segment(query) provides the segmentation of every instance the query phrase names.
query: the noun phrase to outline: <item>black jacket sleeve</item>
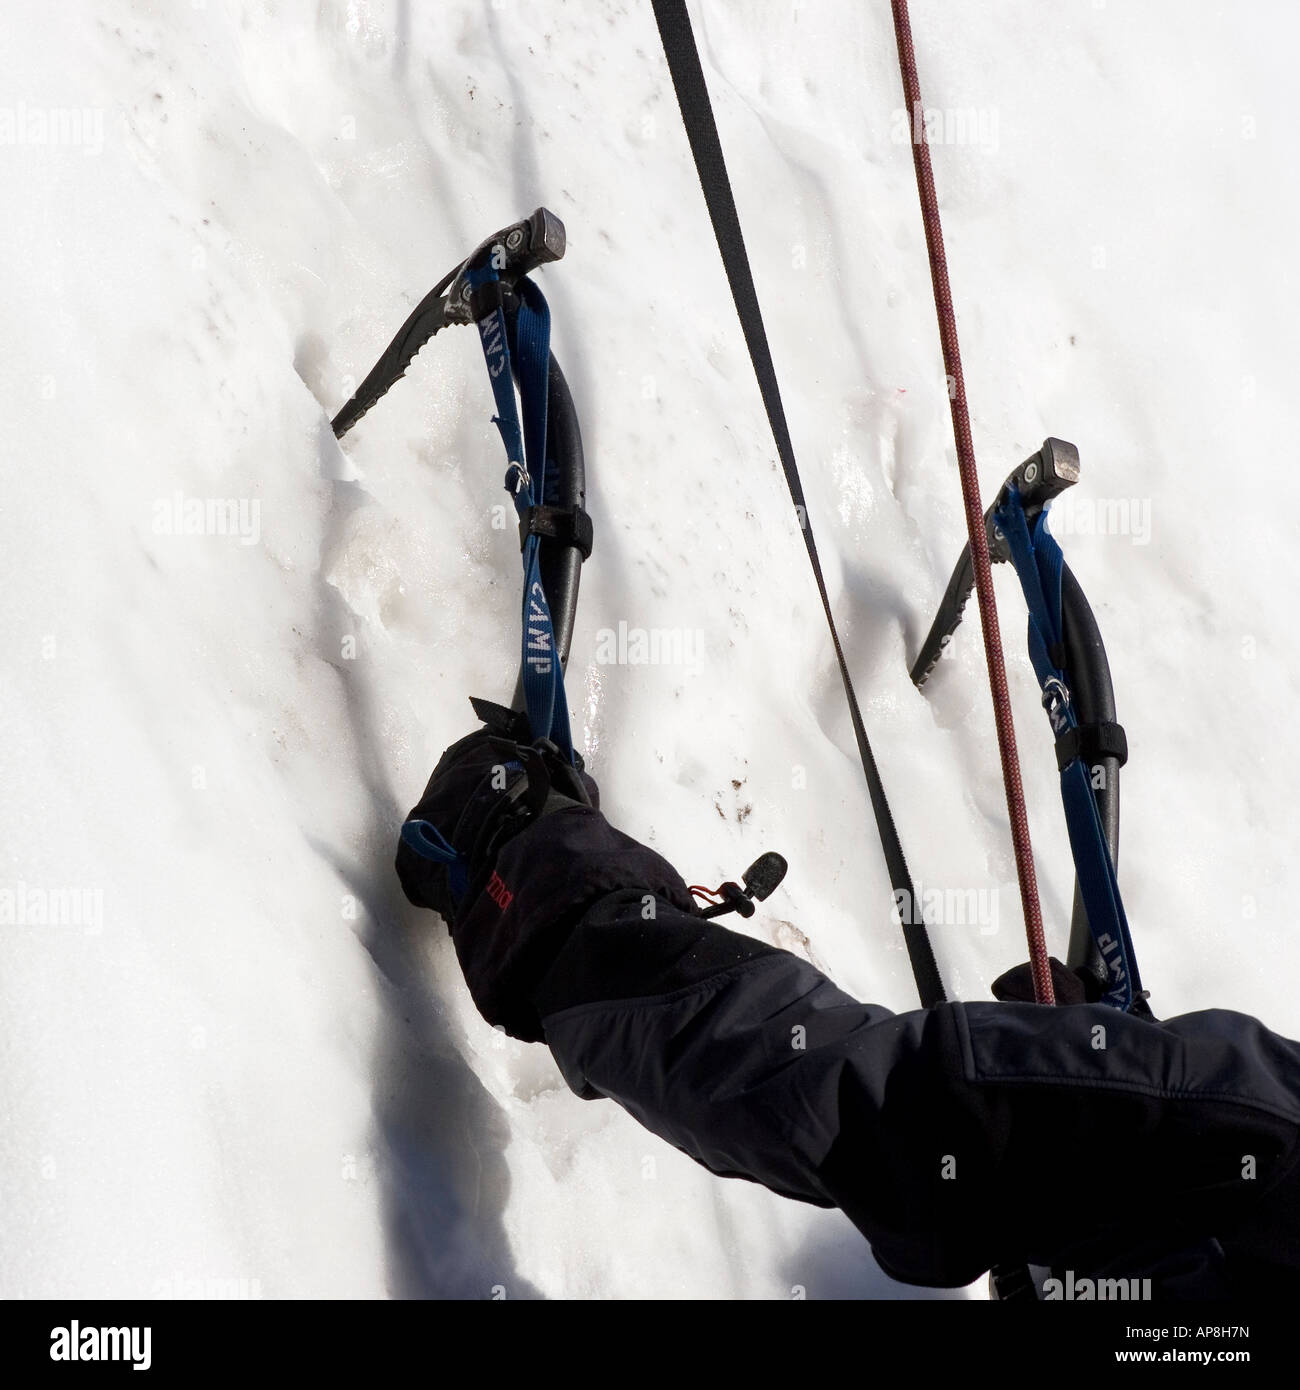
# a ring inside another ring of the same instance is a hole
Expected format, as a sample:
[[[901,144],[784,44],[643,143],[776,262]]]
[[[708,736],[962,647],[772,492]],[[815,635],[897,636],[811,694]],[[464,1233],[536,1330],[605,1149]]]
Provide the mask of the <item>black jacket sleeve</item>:
[[[457,948],[476,1000],[489,1020],[548,1043],[570,1087],[585,1097],[609,1096],[656,1134],[719,1174],[749,1178],[792,1198],[841,1207],[867,1236],[882,1267],[902,1280],[936,1286],[963,1285],[1002,1261],[1124,1273],[1126,1253],[1145,1247],[1169,1250],[1216,1237],[1244,1279],[1277,1290],[1300,1260],[1300,1047],[1241,1014],[1212,1010],[1156,1024],[1099,1005],[953,1004],[898,1015],[849,997],[803,959],[700,918],[680,877],[661,857],[615,830],[594,810],[576,807],[545,818],[503,847],[496,869],[506,893],[476,902],[457,928]]]

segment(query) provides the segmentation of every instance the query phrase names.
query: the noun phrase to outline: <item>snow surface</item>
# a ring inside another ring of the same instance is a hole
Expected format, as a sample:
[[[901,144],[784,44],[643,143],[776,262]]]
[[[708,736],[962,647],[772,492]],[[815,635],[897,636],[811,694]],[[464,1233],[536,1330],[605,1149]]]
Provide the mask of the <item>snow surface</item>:
[[[914,1002],[829,643],[691,166],[648,3],[162,0],[10,0],[0,21],[4,470],[1,707],[5,715],[0,1030],[0,1295],[784,1297],[932,1297],[886,1280],[848,1220],[708,1175],[608,1104],[573,1097],[546,1051],[494,1034],[471,1007],[442,924],[405,906],[390,868],[397,827],[442,747],[472,725],[465,695],[507,696],[517,658],[518,548],[492,521],[502,467],[475,335],[446,332],[339,450],[327,423],[415,301],[483,236],[545,202],[568,225],[568,256],[540,274],[585,432],[598,551],[587,569],[568,682],[578,733],[612,821],[665,852],[692,881],[718,882],[771,846],[790,857],[789,880],[744,929],[807,955],[850,991],[901,1010]],[[1291,618],[1299,473],[1291,444],[1299,363],[1292,96],[1295,7],[1174,1],[916,0],[913,14],[926,101],[952,121],[935,153],[985,495],[1050,432],[1081,447],[1080,507],[1127,501],[1150,535],[1066,535],[1067,553],[1101,619],[1133,755],[1124,777],[1122,884],[1157,1013],[1232,1006],[1299,1035],[1294,711],[1300,682]],[[1024,953],[977,626],[966,625],[923,698],[906,673],[964,537],[934,318],[886,3],[692,4],[835,607],[913,870],[924,887],[985,890],[984,922],[933,929],[951,989],[971,999]],[[1046,725],[1023,651],[1014,577],[997,575],[1043,895],[1054,947],[1063,951],[1071,878]],[[619,625],[703,633],[702,659],[677,666],[599,664],[596,634]],[[178,499],[243,501],[247,535],[165,533]],[[82,919],[42,925],[38,912],[73,888]]]

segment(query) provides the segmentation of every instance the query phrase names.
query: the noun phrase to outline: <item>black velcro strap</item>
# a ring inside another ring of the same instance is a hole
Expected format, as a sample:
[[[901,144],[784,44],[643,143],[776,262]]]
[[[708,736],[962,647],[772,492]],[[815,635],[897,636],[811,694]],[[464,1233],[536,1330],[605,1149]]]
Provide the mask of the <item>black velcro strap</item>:
[[[502,306],[504,299],[503,287],[499,280],[489,280],[473,288],[468,301],[472,318],[477,323]]]
[[[530,535],[540,535],[577,548],[585,561],[590,555],[593,547],[594,533],[590,515],[580,507],[568,508],[540,505],[531,508],[521,516],[519,527],[521,550]]]
[[[487,726],[487,731],[496,736],[506,738],[516,743],[532,743],[532,736],[527,714],[523,711],[515,710],[478,697],[469,697],[475,716]]]
[[[1116,757],[1121,767],[1128,761],[1128,746],[1124,728],[1113,721],[1084,725],[1069,730],[1056,740],[1057,769],[1063,770],[1077,758],[1082,757],[1090,764],[1104,757]]]

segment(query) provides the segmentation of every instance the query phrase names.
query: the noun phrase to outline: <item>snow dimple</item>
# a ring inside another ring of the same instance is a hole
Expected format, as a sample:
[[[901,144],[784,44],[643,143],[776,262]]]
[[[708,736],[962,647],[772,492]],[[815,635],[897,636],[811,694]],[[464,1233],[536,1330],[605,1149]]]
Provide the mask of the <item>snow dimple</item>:
[[[394,540],[399,527],[394,519],[383,515],[378,507],[362,507],[350,517],[345,535],[323,573],[326,581],[338,590],[351,611],[359,618],[380,628],[388,626],[387,618],[398,613],[405,593]]]
[[[775,919],[772,923],[771,932],[774,943],[782,948],[800,956],[819,969],[825,970],[827,966],[819,959],[809,935],[793,922],[782,919]]]
[[[588,768],[595,776],[603,761],[604,715],[603,703],[604,693],[604,682],[602,674],[598,668],[590,666],[585,669],[584,684],[585,698],[581,707],[582,753]]]
[[[873,511],[874,491],[866,469],[855,456],[853,451],[847,444],[839,447],[831,456],[831,469],[839,491],[838,514],[841,525],[853,539],[860,541],[864,536]]]

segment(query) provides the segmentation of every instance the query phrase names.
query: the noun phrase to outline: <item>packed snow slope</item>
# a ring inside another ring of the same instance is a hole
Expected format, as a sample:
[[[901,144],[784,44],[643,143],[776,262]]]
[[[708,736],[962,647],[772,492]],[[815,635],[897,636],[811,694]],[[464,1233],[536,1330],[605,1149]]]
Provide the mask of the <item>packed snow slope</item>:
[[[416,301],[482,237],[545,203],[568,225],[569,254],[540,274],[585,432],[598,549],[587,569],[568,682],[577,735],[614,823],[657,846],[695,883],[733,877],[764,847],[790,857],[789,880],[744,929],[810,957],[851,992],[905,1010],[915,1001],[827,636],[699,194],[648,3],[162,0],[10,0],[0,27],[3,311],[3,796],[0,1295],[113,1296],[901,1297],[847,1221],[705,1173],[615,1108],[568,1093],[548,1053],[496,1035],[473,1010],[442,923],[405,906],[391,869],[396,830],[442,747],[472,726],[466,695],[508,696],[517,660],[518,545],[499,525],[501,460],[476,335],[447,331],[339,449],[327,422]],[[1063,544],[1102,622],[1133,755],[1124,777],[1122,886],[1157,1013],[1231,1006],[1300,1035],[1295,711],[1300,675],[1291,614],[1297,507],[1297,195],[1292,168],[1294,7],[1153,1],[916,0],[914,14],[985,495],[1050,432],[1079,445],[1085,472]],[[936,951],[954,994],[974,999],[1024,952],[978,627],[969,621],[923,697],[906,674],[965,534],[887,3],[692,4],[832,595],[912,868],[923,887],[977,906],[935,921]],[[1014,577],[997,575],[1044,903],[1054,948],[1063,952],[1072,883],[1049,738],[1025,656]],[[601,661],[601,632],[675,632],[681,659],[656,665]]]

